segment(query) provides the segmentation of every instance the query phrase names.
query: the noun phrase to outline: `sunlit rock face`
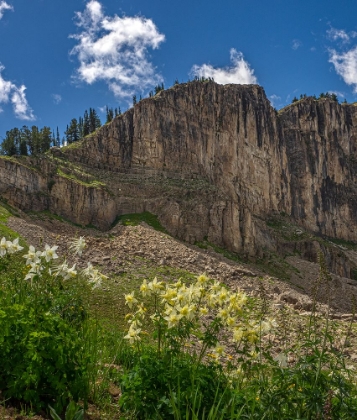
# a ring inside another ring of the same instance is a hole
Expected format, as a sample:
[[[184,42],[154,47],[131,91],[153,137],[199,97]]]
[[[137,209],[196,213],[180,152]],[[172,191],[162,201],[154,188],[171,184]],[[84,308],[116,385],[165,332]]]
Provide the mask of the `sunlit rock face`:
[[[77,223],[91,224],[107,230],[119,214],[146,211],[157,214],[161,222],[171,234],[190,242],[200,241],[204,238],[213,243],[249,255],[259,255],[262,249],[276,249],[276,244],[266,225],[266,219],[283,212],[303,228],[315,233],[348,240],[357,240],[357,209],[355,179],[357,168],[356,125],[356,106],[345,104],[341,105],[328,99],[316,100],[309,98],[297,102],[276,113],[268,100],[262,87],[255,85],[219,85],[213,82],[192,82],[177,85],[141,102],[73,147],[52,150],[46,158],[32,159],[37,164],[24,164],[24,160],[0,161],[0,193],[12,203],[26,210],[48,209]],[[57,168],[66,166],[66,176]]]

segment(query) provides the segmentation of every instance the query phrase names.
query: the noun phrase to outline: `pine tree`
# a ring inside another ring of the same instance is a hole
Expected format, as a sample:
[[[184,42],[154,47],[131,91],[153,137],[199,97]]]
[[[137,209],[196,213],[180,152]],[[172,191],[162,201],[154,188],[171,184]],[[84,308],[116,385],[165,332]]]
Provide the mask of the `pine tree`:
[[[89,111],[89,133],[91,133],[95,131],[99,128],[101,127],[101,122],[99,117],[95,109],[90,108]]]
[[[44,153],[48,150],[50,149],[52,140],[51,131],[50,127],[45,126],[45,127],[42,128],[39,133],[39,153]]]
[[[83,118],[81,117],[79,117],[78,122],[78,129],[79,139],[82,139],[84,136],[83,131],[84,127]]]
[[[90,124],[88,112],[86,109],[84,113],[83,124],[83,137],[87,136],[90,132]]]
[[[108,123],[112,121],[114,117],[114,112],[113,108],[110,108],[106,107],[106,123]]]
[[[67,128],[65,133],[67,144],[70,144],[79,140],[79,134],[78,123],[76,118],[73,118],[71,121],[69,127],[67,124]]]
[[[58,127],[57,125],[56,134],[56,146],[59,147],[60,147],[61,143],[59,131]]]
[[[134,94],[132,98],[133,104],[133,106],[135,106],[137,102],[137,98],[135,94]]]

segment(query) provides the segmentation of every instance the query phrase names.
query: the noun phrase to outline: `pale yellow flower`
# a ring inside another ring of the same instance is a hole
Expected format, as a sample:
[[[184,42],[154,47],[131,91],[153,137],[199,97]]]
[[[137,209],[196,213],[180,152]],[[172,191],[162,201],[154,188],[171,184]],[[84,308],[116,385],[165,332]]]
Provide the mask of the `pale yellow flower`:
[[[145,278],[142,284],[141,283],[140,290],[141,294],[145,297],[145,296],[150,295],[151,291],[148,284],[146,279]]]
[[[208,314],[209,312],[209,308],[208,310],[207,306],[203,306],[205,307],[201,307],[199,310],[200,314],[203,315],[203,316]]]
[[[215,348],[212,349],[213,354],[214,354],[218,357],[224,357],[226,353],[225,352],[225,347],[222,345],[221,344],[217,344]]]
[[[182,317],[182,315],[178,313],[174,310],[172,310],[164,319],[166,320],[168,324],[168,328],[171,328],[176,326],[179,322]]]
[[[131,326],[129,329],[128,334],[123,338],[128,339],[130,344],[134,344],[136,342],[140,340],[140,336],[139,335],[141,331],[140,329],[136,329]]]
[[[149,289],[155,293],[159,292],[163,287],[162,284],[162,282],[158,282],[156,276],[153,281],[148,284]]]
[[[203,285],[207,283],[209,279],[205,274],[202,274],[197,277],[197,283],[198,283],[202,285]]]
[[[233,334],[232,341],[236,342],[240,342],[242,340],[244,333],[243,329],[241,328],[236,328],[233,330]]]
[[[134,292],[124,295],[125,299],[125,303],[130,307],[128,308],[132,308],[134,304],[136,304],[138,302],[136,298],[134,296]]]

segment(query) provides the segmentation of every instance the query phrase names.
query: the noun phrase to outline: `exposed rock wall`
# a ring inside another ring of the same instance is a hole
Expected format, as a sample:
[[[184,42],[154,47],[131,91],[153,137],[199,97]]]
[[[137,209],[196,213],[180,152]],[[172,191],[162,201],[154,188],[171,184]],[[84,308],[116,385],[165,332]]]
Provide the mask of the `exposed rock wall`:
[[[57,158],[47,157],[38,172],[0,159],[0,193],[16,205],[26,209],[47,208],[72,220],[84,224],[91,223],[102,228],[110,226],[117,214],[147,210],[158,214],[165,227],[176,236],[192,242],[203,238],[234,251],[255,255],[263,248],[278,248],[265,226],[266,217],[284,212],[305,228],[316,233],[349,240],[357,240],[357,199],[355,181],[357,166],[357,108],[353,105],[340,105],[327,99],[317,101],[309,98],[290,105],[278,113],[272,108],[262,88],[256,85],[218,85],[212,82],[190,82],[161,92],[153,98],[145,99],[83,141],[69,147],[51,152]],[[55,169],[59,162],[71,161],[106,184],[106,188],[95,188],[58,175]],[[179,180],[174,188],[168,181]]]

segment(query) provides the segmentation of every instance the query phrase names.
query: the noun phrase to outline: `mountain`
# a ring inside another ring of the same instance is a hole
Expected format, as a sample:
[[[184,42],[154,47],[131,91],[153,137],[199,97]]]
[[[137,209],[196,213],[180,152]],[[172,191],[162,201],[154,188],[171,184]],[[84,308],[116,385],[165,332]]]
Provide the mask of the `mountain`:
[[[53,148],[45,155],[37,157],[1,157],[0,162],[0,194],[8,203],[25,211],[49,211],[81,225],[93,225],[103,230],[109,229],[121,214],[148,212],[158,215],[160,221],[170,234],[191,243],[206,243],[221,247],[253,259],[266,258],[274,252],[284,256],[296,253],[311,261],[316,261],[320,251],[324,254],[331,271],[348,278],[356,278],[357,256],[352,252],[357,239],[357,199],[355,178],[357,173],[357,107],[353,104],[340,104],[327,98],[321,99],[306,98],[292,104],[278,112],[272,107],[262,87],[255,85],[219,85],[211,81],[196,81],[174,86],[150,98],[142,100],[129,110],[81,141],[64,148]]]

